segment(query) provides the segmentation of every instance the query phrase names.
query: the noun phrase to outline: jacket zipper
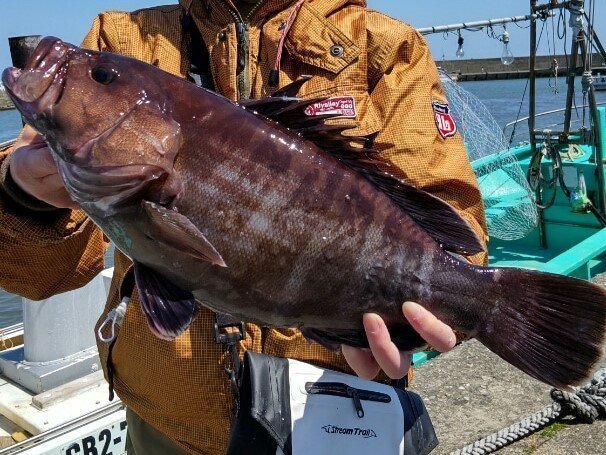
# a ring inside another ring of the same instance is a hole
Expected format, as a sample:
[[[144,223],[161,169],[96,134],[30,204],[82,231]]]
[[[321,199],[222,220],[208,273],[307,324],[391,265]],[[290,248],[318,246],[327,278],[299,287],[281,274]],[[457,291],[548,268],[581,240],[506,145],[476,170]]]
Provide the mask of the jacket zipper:
[[[389,395],[383,393],[367,390],[355,388],[343,383],[331,382],[306,382],[305,387],[308,394],[319,395],[329,395],[350,398],[352,399],[356,413],[359,418],[363,418],[365,413],[362,404],[362,400],[375,402],[388,403],[392,400]]]
[[[237,83],[238,99],[250,99],[251,85],[249,77],[249,26],[250,20],[256,12],[263,4],[265,0],[260,0],[243,19],[239,13],[228,5],[227,8],[234,20],[236,26],[237,40],[237,67],[236,71]]]

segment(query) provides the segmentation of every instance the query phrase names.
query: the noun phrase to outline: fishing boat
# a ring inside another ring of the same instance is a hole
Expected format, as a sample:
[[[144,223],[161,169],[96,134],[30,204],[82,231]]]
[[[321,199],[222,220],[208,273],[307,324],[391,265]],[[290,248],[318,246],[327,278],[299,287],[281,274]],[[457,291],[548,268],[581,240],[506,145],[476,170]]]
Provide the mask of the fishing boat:
[[[578,66],[584,66],[584,78],[591,77],[587,38],[583,30],[594,30],[585,20],[584,1],[539,4],[537,0],[530,0],[531,12],[525,19],[530,21],[530,42],[529,115],[508,125],[509,143],[502,148],[497,144],[489,153],[474,157],[472,164],[478,176],[483,193],[490,229],[489,257],[492,265],[524,267],[588,279],[606,270],[606,208],[603,157],[606,146],[606,107],[596,102],[595,92],[600,86],[600,79],[584,80],[586,117],[575,121],[572,117],[575,75]],[[39,302],[24,300],[24,323],[0,329],[0,455],[19,454],[77,455],[86,454],[119,455],[125,453],[126,424],[124,407],[117,398],[110,402],[96,351],[93,326],[105,303],[112,272],[109,268],[83,288]],[[537,26],[551,11],[565,9],[572,19],[571,31],[574,36],[567,73],[568,93],[566,105],[560,110],[543,113],[536,113],[536,75],[534,71],[538,39]],[[465,124],[474,124],[479,115],[468,99],[459,112],[458,121],[470,150],[474,139]],[[528,127],[528,139],[522,143],[512,144],[515,134],[525,123]],[[537,128],[537,120],[563,114],[564,122],[547,122],[548,127]],[[435,351],[416,353],[413,362],[420,364],[435,356]],[[71,303],[82,300],[87,301],[88,319]],[[459,86],[446,77],[441,80],[447,89]],[[477,22],[450,27],[454,30],[467,26],[481,27]],[[431,28],[443,33],[449,26]],[[498,23],[487,20],[487,27]]]
[[[529,142],[511,148],[506,152],[515,158],[528,178],[538,210],[538,225],[522,238],[515,240],[492,239],[489,246],[490,262],[495,265],[526,267],[588,279],[605,270],[606,232],[606,206],[603,159],[606,146],[606,107],[596,102],[596,89],[591,67],[592,43],[599,41],[584,9],[584,0],[555,4],[539,4],[537,0],[531,0],[531,14],[539,15],[531,19],[530,41],[529,115],[511,124],[512,129],[525,121],[528,126]],[[564,10],[570,15],[570,28],[573,36],[567,73],[567,93],[566,104],[562,109],[544,113],[536,113],[536,83],[535,62],[538,42],[537,27],[541,14],[557,9]],[[518,203],[523,195],[515,190],[503,196],[484,197],[488,216],[497,219]],[[584,68],[581,83],[584,98],[588,101],[575,125],[573,119],[576,67]],[[474,161],[473,167],[481,180],[499,154]],[[488,176],[498,185],[511,186],[512,182],[500,169]],[[563,121],[537,128],[538,120],[563,114]]]

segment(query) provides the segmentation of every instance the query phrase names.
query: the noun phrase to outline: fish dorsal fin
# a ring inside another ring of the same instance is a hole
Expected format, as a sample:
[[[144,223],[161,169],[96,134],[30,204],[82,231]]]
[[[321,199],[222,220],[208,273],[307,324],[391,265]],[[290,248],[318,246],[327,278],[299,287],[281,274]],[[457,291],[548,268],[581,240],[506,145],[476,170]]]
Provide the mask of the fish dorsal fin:
[[[469,224],[452,206],[439,198],[427,192],[417,188],[375,167],[369,167],[370,160],[366,160],[360,165],[360,160],[340,158],[342,162],[363,175],[392,198],[408,215],[446,250],[457,254],[468,255],[476,254],[484,251],[483,243]]]
[[[301,78],[289,84],[264,98],[244,100],[237,101],[239,105],[250,111],[275,121],[286,127],[299,132],[307,128],[322,125],[326,119],[334,118],[340,115],[336,113],[322,115],[306,115],[305,111],[310,105],[326,99],[325,97],[312,99],[300,99],[297,94],[303,84],[309,80],[312,76],[302,76]],[[306,139],[310,139],[305,135]]]
[[[304,75],[299,79],[274,92],[270,95],[264,98],[256,99],[241,100],[237,103],[248,110],[253,111],[268,118],[272,118],[279,111],[291,105],[303,101],[297,95],[300,89],[312,76]]]
[[[364,147],[354,147],[352,143],[366,144],[367,138],[342,135],[350,126],[326,124],[325,120],[340,116],[338,114],[316,115],[307,115],[306,110],[310,105],[326,99],[301,99],[296,96],[300,88],[311,77],[305,76],[265,98],[245,101],[240,104],[247,109],[271,119],[296,132],[304,138],[313,142],[320,148],[333,156],[353,170],[361,174],[387,194],[431,236],[447,251],[465,255],[474,254],[484,251],[484,246],[469,224],[452,206],[435,196],[413,186],[382,170],[389,163],[379,160],[377,151]]]

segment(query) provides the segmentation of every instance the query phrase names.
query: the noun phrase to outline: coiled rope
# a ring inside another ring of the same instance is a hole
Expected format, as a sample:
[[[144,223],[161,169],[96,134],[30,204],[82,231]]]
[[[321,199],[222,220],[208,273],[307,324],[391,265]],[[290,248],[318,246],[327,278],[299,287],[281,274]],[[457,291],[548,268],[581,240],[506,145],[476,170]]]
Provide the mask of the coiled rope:
[[[506,428],[450,453],[450,455],[483,455],[493,453],[510,444],[530,435],[567,416],[573,416],[586,423],[592,423],[599,418],[606,418],[606,368],[599,370],[590,383],[586,386],[573,388],[571,393],[557,389],[552,389],[551,396],[554,402],[536,413]]]

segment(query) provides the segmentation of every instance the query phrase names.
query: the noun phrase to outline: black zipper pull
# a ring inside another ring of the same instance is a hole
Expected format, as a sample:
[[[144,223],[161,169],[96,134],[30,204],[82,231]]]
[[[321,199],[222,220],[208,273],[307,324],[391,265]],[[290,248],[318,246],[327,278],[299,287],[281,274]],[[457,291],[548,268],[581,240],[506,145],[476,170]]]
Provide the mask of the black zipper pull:
[[[363,418],[364,416],[364,412],[360,398],[360,396],[358,390],[354,388],[349,388],[348,392],[350,392],[354,405],[357,414],[359,418]]]
[[[359,418],[363,418],[365,414],[362,404],[362,400],[377,402],[388,403],[391,401],[391,397],[387,394],[351,387],[344,383],[330,382],[307,382],[305,388],[308,394],[327,395],[343,397],[352,399],[356,412]]]
[[[237,36],[238,54],[237,68],[239,73],[241,71],[245,68],[246,62],[246,51],[245,45],[247,29],[247,24],[243,22],[237,22],[236,25]]]

